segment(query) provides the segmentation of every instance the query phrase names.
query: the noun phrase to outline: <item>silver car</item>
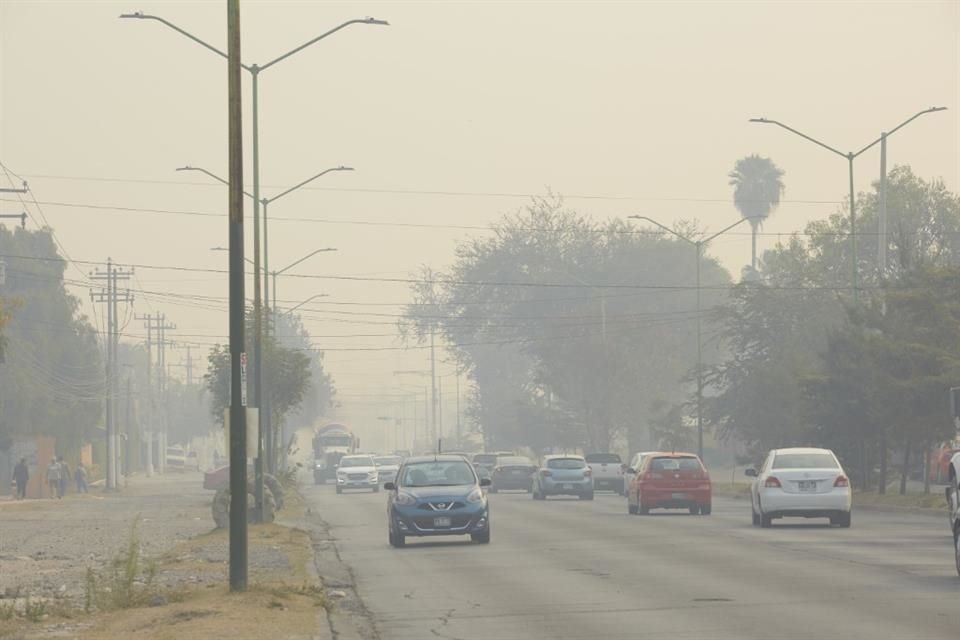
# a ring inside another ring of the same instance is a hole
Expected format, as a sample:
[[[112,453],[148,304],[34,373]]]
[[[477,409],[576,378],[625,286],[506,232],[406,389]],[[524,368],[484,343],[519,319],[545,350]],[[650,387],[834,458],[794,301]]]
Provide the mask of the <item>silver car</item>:
[[[542,500],[551,495],[571,495],[576,496],[583,500],[592,500],[594,496],[594,489],[592,473],[583,456],[575,455],[553,455],[545,457],[543,464],[535,475],[532,496],[536,500]]]

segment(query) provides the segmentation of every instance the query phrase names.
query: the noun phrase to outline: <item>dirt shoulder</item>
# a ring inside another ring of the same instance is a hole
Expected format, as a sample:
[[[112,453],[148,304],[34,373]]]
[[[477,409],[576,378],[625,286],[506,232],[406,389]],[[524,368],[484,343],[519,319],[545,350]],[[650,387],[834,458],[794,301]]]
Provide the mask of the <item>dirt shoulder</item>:
[[[323,589],[313,566],[313,543],[309,531],[283,523],[304,521],[305,506],[297,493],[289,494],[276,523],[249,526],[249,591],[232,595],[227,588],[229,543],[226,530],[213,530],[210,508],[212,493],[198,489],[200,476],[162,481],[144,479],[118,494],[2,507],[0,511],[1,561],[0,638],[39,638],[68,637],[86,640],[131,637],[159,640],[201,637],[209,640],[247,638],[298,639],[331,637]]]

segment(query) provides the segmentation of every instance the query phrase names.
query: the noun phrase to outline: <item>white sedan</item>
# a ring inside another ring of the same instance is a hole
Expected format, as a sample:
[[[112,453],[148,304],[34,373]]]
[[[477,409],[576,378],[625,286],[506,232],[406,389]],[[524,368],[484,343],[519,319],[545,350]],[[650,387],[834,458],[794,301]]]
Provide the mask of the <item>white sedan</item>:
[[[380,487],[379,473],[372,455],[348,455],[341,458],[336,470],[336,493],[341,494],[344,489],[357,488],[370,489],[374,492],[378,492]]]
[[[833,452],[827,449],[807,448],[772,449],[759,470],[747,468],[746,475],[754,478],[751,489],[752,518],[754,526],[770,527],[773,519],[786,517],[829,518],[831,524],[849,528],[851,521],[852,496],[848,477]]]
[[[391,455],[386,456],[379,456],[375,457],[375,462],[378,471],[380,483],[383,484],[387,482],[394,482],[402,460],[401,456]]]

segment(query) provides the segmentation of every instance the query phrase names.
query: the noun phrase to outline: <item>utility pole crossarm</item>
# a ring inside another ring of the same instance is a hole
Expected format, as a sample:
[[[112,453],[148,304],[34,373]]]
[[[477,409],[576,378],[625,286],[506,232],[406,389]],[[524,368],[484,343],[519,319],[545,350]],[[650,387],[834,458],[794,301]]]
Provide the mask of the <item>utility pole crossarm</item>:
[[[353,24],[364,24],[389,26],[389,22],[369,17],[367,18],[350,20],[320,35],[261,66],[258,67],[258,71],[262,71],[287,58],[305,49],[319,41]],[[248,67],[244,67],[249,71],[252,70]]]
[[[748,122],[756,123],[773,124],[791,132],[840,156],[845,158],[849,158],[851,154],[843,152],[789,126],[781,122],[764,118],[751,118]]]

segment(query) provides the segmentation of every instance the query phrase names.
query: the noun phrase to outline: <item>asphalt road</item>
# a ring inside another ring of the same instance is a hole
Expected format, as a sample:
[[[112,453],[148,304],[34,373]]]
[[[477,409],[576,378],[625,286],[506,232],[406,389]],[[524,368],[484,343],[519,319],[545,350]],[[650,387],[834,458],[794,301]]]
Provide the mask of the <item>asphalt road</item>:
[[[594,502],[554,498],[541,503],[524,494],[491,495],[492,544],[484,546],[451,539],[414,540],[401,550],[387,545],[384,492],[335,495],[332,486],[308,486],[305,491],[310,504],[328,524],[342,560],[352,568],[357,589],[382,640],[443,638],[464,640],[577,639],[809,639],[955,639],[960,637],[960,578],[955,574],[951,536],[945,518],[873,511],[855,511],[852,529],[828,528],[815,521],[777,520],[770,531],[751,527],[747,503],[715,498],[712,516],[666,515],[628,516],[623,497],[598,493]]]

